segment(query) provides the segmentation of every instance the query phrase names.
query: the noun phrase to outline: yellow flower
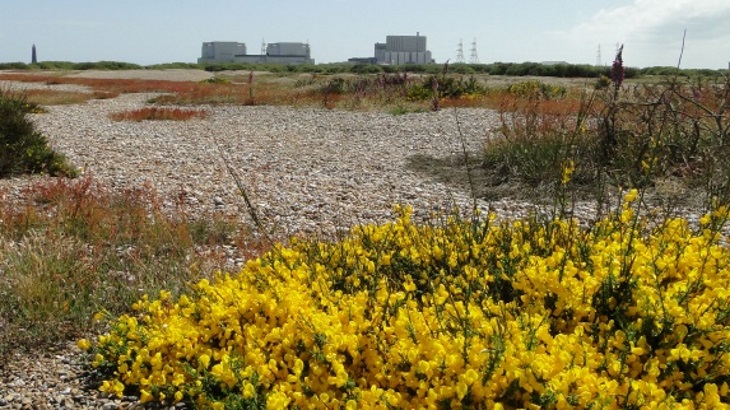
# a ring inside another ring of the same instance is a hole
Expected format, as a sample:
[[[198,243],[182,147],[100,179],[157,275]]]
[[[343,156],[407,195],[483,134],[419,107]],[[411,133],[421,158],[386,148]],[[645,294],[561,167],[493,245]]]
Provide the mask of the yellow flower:
[[[300,376],[302,372],[304,367],[304,363],[301,359],[297,358],[295,361],[293,369],[292,369],[294,373],[296,376]]]
[[[455,389],[457,394],[458,399],[460,400],[464,398],[468,391],[468,386],[464,383],[459,381],[456,385]]]
[[[105,360],[104,356],[99,353],[96,353],[92,362],[92,366],[96,368],[97,367],[101,365],[104,361]]]
[[[140,403],[146,403],[151,401],[155,399],[154,398],[147,390],[141,390],[140,393]]]
[[[237,276],[219,274],[194,286],[194,293],[175,302],[165,292],[156,300],[143,298],[134,317],[124,315],[110,324],[110,332],[94,341],[95,365],[114,366],[114,378],[103,383],[101,390],[119,396],[126,388],[139,392],[144,400],[161,400],[165,391],[177,402],[188,400],[203,408],[221,407],[231,397],[218,397],[223,391],[247,400],[265,398],[267,408],[418,408],[459,407],[466,398],[487,408],[501,408],[500,400],[518,408],[537,408],[535,398],[553,395],[556,408],[583,408],[621,398],[625,406],[720,407],[727,398],[730,358],[721,347],[730,338],[721,302],[730,297],[730,250],[710,233],[693,233],[687,220],[673,219],[651,228],[628,204],[639,197],[635,189],[626,195],[626,202],[595,226],[584,228],[575,221],[554,220],[543,223],[530,218],[500,225],[492,217],[476,227],[453,216],[441,226],[418,226],[405,215],[393,223],[354,229],[352,235],[337,242],[308,243],[299,239],[245,265]],[[661,339],[654,346],[645,339],[648,331]],[[386,255],[392,256],[389,267],[383,264]],[[706,388],[695,393],[698,381]],[[377,261],[372,272],[367,261]],[[620,325],[612,312],[620,312]]]
[[[568,160],[563,164],[562,171],[561,184],[566,185],[571,180],[572,176],[573,173],[575,169],[575,165],[573,160]]]
[[[463,376],[464,382],[468,385],[472,385],[475,381],[479,379],[479,375],[474,369],[470,368],[465,372]]]
[[[207,369],[209,365],[210,361],[210,356],[206,354],[203,354],[198,357],[198,362],[202,367],[203,369]]]
[[[635,188],[633,188],[625,195],[624,200],[625,203],[631,203],[635,201],[638,195],[638,190]]]
[[[255,396],[256,395],[256,391],[254,386],[250,383],[246,383],[243,392],[243,396],[245,399],[249,399]]]
[[[113,384],[113,394],[117,396],[119,398],[123,397],[123,395],[125,388],[124,384],[118,380],[115,380]]]
[[[87,351],[91,348],[91,343],[86,339],[81,339],[77,341],[77,347],[82,350]]]
[[[119,398],[123,397],[123,393],[125,388],[124,384],[118,380],[112,381],[105,380],[99,390],[106,393],[114,395]]]
[[[703,225],[707,225],[711,223],[712,222],[712,218],[711,214],[707,213],[700,218],[700,224]]]
[[[285,409],[288,405],[290,401],[288,397],[284,394],[280,392],[276,392],[267,397],[266,406],[267,410],[278,410]]]

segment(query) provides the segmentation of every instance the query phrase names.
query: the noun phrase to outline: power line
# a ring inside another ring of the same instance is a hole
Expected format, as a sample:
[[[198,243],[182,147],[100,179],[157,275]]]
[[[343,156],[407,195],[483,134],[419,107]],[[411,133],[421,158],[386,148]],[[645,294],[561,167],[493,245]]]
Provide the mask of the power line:
[[[469,63],[472,64],[479,64],[479,58],[477,52],[477,48],[476,37],[472,43],[472,45],[470,59]]]
[[[456,63],[464,63],[465,61],[465,59],[463,49],[463,44],[462,39],[459,40],[457,52]]]

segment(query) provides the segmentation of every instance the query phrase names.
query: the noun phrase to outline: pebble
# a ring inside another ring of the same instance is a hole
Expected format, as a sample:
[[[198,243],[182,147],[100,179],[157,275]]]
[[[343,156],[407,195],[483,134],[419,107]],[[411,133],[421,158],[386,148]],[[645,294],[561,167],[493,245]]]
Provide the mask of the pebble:
[[[52,347],[46,351],[23,353],[13,353],[0,364],[0,409],[98,409],[106,399],[101,399],[99,393],[94,387],[89,385],[89,372],[85,367],[85,360],[74,342],[64,342]]]

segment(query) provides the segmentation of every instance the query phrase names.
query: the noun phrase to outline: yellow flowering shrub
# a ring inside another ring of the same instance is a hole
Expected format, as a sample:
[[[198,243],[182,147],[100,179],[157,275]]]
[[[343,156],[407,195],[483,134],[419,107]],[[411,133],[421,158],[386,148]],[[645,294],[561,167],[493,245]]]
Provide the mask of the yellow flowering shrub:
[[[671,219],[651,228],[631,209],[632,192],[617,213],[586,229],[570,219],[538,224],[533,218],[497,224],[492,215],[480,223],[452,218],[438,225],[417,225],[410,220],[410,209],[400,209],[398,219],[385,225],[355,227],[349,236],[337,242],[294,241],[248,263],[237,275],[221,274],[193,285],[190,293],[173,299],[168,292],[137,302],[134,314],[109,319],[112,330],[92,342],[80,341],[108,377],[100,389],[111,394],[138,394],[141,401],[190,402],[203,409],[306,409],[573,408],[715,408],[728,407],[730,374],[730,253],[717,232],[728,216],[725,208],[703,217],[699,231],[693,231],[684,219]]]

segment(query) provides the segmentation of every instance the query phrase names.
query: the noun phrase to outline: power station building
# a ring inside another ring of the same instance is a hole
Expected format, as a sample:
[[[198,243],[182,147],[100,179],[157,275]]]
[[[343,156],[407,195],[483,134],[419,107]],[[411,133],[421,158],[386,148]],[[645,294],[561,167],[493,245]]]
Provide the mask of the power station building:
[[[198,60],[198,63],[260,63],[283,64],[314,64],[314,59],[312,59],[309,44],[304,43],[292,42],[269,43],[265,48],[265,54],[247,54],[245,43],[213,41],[215,42],[206,42],[202,44],[201,56]]]
[[[418,33],[414,36],[410,35],[392,35],[386,36],[386,43],[375,43],[374,48],[374,55],[376,63],[396,65],[405,64],[424,64],[434,62],[431,55],[431,52],[427,50],[427,38]]]
[[[201,58],[197,59],[199,63],[215,63],[234,62],[237,56],[242,56],[246,55],[246,45],[243,43],[214,41],[216,42],[205,42],[202,46]]]
[[[374,43],[374,57],[354,57],[347,60],[352,63],[366,63],[389,65],[414,64],[426,64],[434,62],[430,51],[427,50],[427,41],[426,36],[421,36],[419,32],[414,35],[392,35],[386,36],[386,43]]]

